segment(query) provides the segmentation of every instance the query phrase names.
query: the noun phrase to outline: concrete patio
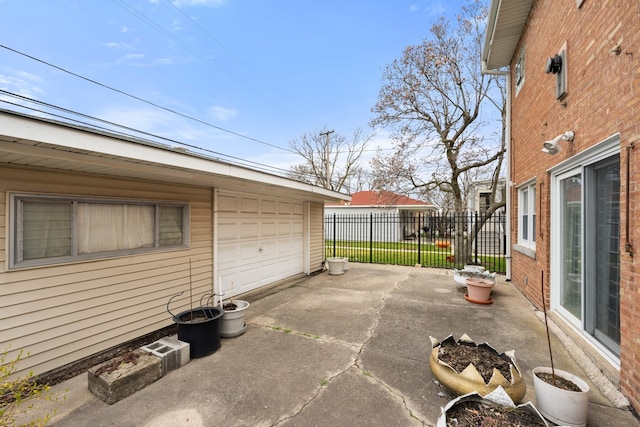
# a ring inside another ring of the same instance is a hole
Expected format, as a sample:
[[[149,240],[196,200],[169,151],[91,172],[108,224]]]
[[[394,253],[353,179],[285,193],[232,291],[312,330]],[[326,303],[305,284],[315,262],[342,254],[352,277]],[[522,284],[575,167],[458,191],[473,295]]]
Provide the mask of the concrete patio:
[[[493,305],[478,305],[467,302],[454,284],[451,271],[406,267],[351,263],[346,274],[332,276],[326,272],[282,285],[267,292],[246,296],[250,303],[247,332],[239,337],[222,340],[222,347],[210,356],[194,360],[132,395],[112,405],[107,405],[87,391],[87,373],[53,387],[54,394],[67,390],[65,402],[50,403],[58,408],[52,420],[56,426],[312,426],[434,426],[441,409],[453,396],[435,381],[429,367],[430,335],[441,339],[452,333],[456,339],[465,332],[477,342],[488,342],[500,352],[515,349],[515,355],[527,383],[526,400],[535,401],[531,372],[532,367],[550,365],[544,324],[530,303],[509,283],[499,276],[492,294]],[[589,426],[640,426],[638,419],[624,406],[625,400],[612,386],[596,374],[565,337],[552,335],[555,366],[580,376],[591,384]],[[575,359],[586,365],[587,372]]]

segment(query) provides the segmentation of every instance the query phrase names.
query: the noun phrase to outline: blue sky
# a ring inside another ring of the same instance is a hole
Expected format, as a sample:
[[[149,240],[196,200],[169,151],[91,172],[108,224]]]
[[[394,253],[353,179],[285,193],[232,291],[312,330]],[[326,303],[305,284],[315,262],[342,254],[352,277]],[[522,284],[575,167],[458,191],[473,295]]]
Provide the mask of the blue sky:
[[[301,161],[287,149],[290,140],[326,127],[349,137],[357,127],[372,133],[368,125],[381,83],[383,67],[402,55],[403,48],[427,37],[431,22],[445,13],[453,20],[463,0],[268,0],[0,0],[0,69],[0,89],[223,154],[283,168]],[[378,131],[370,149],[390,147],[385,131]],[[149,102],[144,102],[49,66],[42,61]],[[0,107],[35,114],[29,111],[0,101]],[[25,104],[21,101],[0,92],[0,100]],[[189,115],[208,125],[185,118]]]

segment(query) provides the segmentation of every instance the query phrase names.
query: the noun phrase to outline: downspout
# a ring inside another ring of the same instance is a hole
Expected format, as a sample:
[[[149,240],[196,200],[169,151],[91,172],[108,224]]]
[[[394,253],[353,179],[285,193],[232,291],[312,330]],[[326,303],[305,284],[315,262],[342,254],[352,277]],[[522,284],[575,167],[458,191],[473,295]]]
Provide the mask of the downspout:
[[[506,262],[506,280],[511,282],[511,262],[512,256],[511,227],[512,217],[511,212],[512,208],[511,201],[512,186],[510,161],[511,157],[511,71],[488,70],[486,66],[486,61],[481,61],[482,70],[482,74],[493,75],[506,76],[506,103],[505,128],[506,168],[506,231],[506,238],[507,242],[505,258]]]
[[[212,243],[212,255],[213,259],[212,268],[212,294],[216,295],[216,285],[218,282],[217,276],[218,276],[218,224],[218,188],[211,188],[212,196]],[[214,296],[214,304],[217,300]],[[221,299],[222,297],[218,295],[217,297]]]

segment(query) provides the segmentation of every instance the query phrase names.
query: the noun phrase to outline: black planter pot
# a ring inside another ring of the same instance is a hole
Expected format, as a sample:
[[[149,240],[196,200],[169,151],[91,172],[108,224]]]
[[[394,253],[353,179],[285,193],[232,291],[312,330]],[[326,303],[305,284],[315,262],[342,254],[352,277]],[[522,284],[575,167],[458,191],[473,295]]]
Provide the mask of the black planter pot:
[[[216,351],[220,346],[220,319],[224,313],[222,309],[218,307],[199,307],[199,308],[185,311],[173,317],[174,322],[178,325],[178,338],[179,340],[190,344],[190,358],[198,358],[208,355]]]

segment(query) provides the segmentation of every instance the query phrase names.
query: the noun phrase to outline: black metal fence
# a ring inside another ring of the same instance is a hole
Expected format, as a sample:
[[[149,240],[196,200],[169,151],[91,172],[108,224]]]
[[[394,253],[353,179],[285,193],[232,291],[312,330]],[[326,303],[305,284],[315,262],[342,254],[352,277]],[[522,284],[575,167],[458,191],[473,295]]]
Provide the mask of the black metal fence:
[[[505,217],[504,213],[496,213],[483,224],[479,213],[454,214],[420,213],[407,211],[396,213],[332,214],[325,215],[325,257],[347,257],[350,261],[359,262],[404,265],[418,265],[442,268],[460,268],[468,262],[481,263],[487,270],[504,273],[506,269],[505,256],[506,250]],[[475,237],[473,231],[479,228]]]

